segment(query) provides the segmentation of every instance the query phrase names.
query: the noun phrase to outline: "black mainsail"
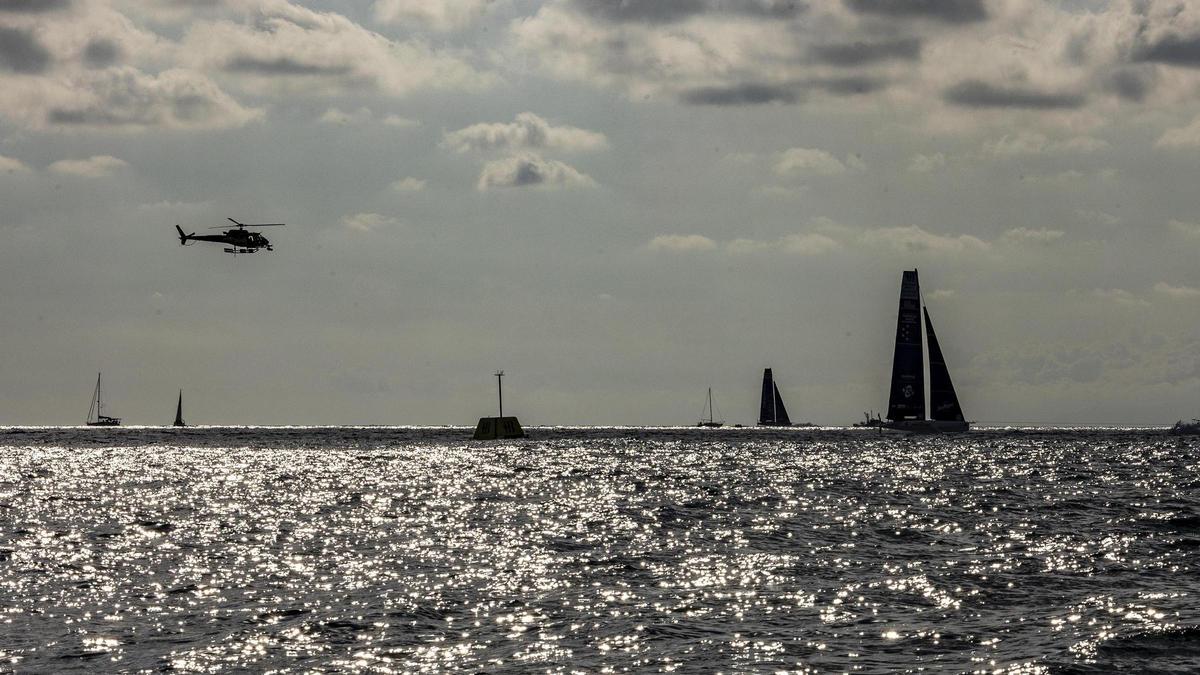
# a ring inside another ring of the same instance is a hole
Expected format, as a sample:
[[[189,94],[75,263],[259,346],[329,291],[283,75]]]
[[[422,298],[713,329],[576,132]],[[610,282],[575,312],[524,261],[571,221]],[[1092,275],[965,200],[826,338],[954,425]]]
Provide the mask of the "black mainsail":
[[[925,329],[928,343],[930,374],[930,418],[937,421],[964,421],[963,413],[958,400],[939,344],[937,340],[927,308],[923,308]]]
[[[764,368],[762,389],[760,401],[760,416],[758,426],[791,426],[791,422],[776,384],[773,379],[772,368]]]
[[[182,427],[187,426],[182,417],[182,390],[180,390],[175,419],[172,426],[178,427]]]
[[[917,270],[904,271],[900,295],[890,397],[887,418],[892,421],[925,420],[924,372],[920,313],[920,294]]]

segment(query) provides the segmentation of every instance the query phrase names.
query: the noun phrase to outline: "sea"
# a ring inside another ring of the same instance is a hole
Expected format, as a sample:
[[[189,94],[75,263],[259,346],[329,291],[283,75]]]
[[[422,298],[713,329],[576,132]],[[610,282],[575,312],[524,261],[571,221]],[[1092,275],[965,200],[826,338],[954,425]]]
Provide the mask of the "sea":
[[[0,428],[0,672],[153,672],[824,673],[980,672],[985,673],[1200,672],[1200,437],[1171,436],[1163,429],[988,428],[955,435],[910,436],[860,429],[529,428],[526,440],[475,442],[467,428],[362,427]]]

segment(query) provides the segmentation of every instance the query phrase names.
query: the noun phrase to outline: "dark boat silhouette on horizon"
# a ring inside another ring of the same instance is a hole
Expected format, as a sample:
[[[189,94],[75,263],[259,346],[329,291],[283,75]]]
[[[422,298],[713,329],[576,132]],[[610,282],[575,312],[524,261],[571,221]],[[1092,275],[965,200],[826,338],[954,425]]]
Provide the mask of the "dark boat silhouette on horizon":
[[[714,411],[711,386],[707,391],[707,402],[706,406],[708,411],[708,420],[703,419],[703,412],[700,420],[697,424],[696,427],[715,428],[723,427],[725,423],[723,420],[719,421],[714,419]]]
[[[172,426],[177,427],[185,427],[187,426],[182,416],[182,390],[180,390],[179,395],[176,414]]]
[[[103,408],[101,386],[101,373],[98,373],[96,385],[86,421],[87,426],[121,426],[121,418],[117,417],[107,416],[103,414]]]
[[[916,269],[903,272],[899,304],[889,403],[886,421],[882,423],[881,428],[913,432],[961,432],[970,430],[955,391],[927,309],[923,304],[919,286],[918,273]],[[929,384],[929,417],[926,416],[925,349],[926,344],[928,348]],[[924,329],[924,340],[922,333],[922,317]]]

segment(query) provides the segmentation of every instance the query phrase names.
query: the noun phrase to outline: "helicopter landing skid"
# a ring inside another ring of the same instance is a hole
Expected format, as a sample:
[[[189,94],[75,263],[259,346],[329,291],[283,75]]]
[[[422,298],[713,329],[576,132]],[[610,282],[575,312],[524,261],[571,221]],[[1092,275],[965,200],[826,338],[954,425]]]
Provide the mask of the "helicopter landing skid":
[[[249,248],[223,248],[224,252],[230,253],[235,255],[239,254],[243,254],[254,253],[259,249]]]

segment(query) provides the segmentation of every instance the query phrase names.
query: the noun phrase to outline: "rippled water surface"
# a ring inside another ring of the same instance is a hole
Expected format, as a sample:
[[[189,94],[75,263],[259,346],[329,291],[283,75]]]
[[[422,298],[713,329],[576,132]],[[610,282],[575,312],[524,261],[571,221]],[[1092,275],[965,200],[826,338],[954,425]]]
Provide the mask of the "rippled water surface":
[[[463,429],[324,428],[0,429],[0,672],[181,670],[500,671],[842,671],[1189,672],[1200,667],[1200,438],[1173,437],[1160,430],[989,430],[938,437],[881,436],[869,430],[535,429],[521,442],[471,442]]]

